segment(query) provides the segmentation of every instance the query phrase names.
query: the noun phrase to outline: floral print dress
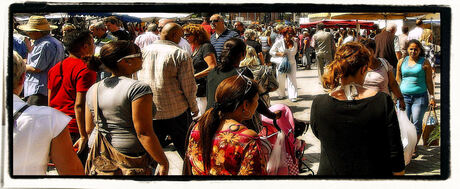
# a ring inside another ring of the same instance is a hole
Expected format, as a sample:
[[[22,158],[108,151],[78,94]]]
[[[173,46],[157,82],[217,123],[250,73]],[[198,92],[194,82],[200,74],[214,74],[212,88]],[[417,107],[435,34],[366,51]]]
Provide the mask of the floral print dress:
[[[190,137],[187,152],[192,169],[193,175],[266,175],[266,160],[264,154],[263,156],[259,138],[243,134],[241,133],[248,129],[245,128],[235,132],[228,130],[223,130],[217,133],[214,138],[211,157],[211,164],[209,170],[204,170],[204,166],[202,158],[201,151],[198,147],[198,142],[200,138],[200,134],[198,130],[192,130]]]

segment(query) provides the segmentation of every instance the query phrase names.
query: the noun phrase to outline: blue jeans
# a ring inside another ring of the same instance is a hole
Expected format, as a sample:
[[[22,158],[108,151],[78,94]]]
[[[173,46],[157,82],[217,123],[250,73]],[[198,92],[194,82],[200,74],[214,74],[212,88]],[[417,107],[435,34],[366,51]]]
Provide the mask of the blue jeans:
[[[409,119],[415,125],[417,132],[418,136],[422,133],[422,129],[423,119],[425,113],[428,107],[428,96],[426,92],[425,93],[417,94],[403,94],[404,100],[406,107],[406,112]]]

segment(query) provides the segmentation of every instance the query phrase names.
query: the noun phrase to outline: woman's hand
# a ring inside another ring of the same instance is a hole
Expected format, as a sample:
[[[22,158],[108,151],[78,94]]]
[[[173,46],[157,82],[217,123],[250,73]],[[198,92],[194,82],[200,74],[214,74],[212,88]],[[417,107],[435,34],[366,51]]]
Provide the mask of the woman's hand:
[[[279,110],[274,112],[276,116],[275,115],[275,119],[280,119],[282,115],[282,111]]]
[[[86,148],[88,143],[88,139],[84,137],[80,137],[75,143],[73,146],[73,148],[77,148],[78,150],[77,149],[77,154],[79,154]]]
[[[276,55],[281,57],[285,55],[285,53],[283,52],[277,52]]]
[[[157,175],[163,176],[167,176],[169,171],[169,164],[167,163],[164,165],[162,165],[158,164],[157,170],[158,168]]]
[[[405,174],[405,170],[404,170],[400,172],[393,172],[393,176],[404,176]]]
[[[431,98],[430,100],[430,104],[434,109],[436,107],[436,103],[434,98]]]
[[[399,98],[398,97],[399,105],[400,110],[404,111],[406,108],[405,104],[404,99],[403,97]]]

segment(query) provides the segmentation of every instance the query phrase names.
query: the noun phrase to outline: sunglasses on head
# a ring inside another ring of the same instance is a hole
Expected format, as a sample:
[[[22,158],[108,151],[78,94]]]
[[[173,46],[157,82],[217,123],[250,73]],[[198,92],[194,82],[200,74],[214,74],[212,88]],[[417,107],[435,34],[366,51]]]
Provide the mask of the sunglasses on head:
[[[125,59],[132,58],[142,57],[142,54],[140,53],[135,53],[137,54],[133,54],[125,56],[119,59],[117,62],[118,64],[121,60]]]

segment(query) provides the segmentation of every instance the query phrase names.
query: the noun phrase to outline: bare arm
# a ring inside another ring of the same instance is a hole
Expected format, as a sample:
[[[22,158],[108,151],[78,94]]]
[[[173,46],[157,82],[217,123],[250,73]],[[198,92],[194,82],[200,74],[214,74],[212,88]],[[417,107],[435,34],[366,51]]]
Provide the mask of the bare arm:
[[[147,152],[155,161],[159,163],[159,175],[167,175],[169,168],[169,163],[166,157],[160,144],[158,139],[153,130],[152,123],[152,95],[150,94],[141,97],[132,102],[132,116],[135,129],[139,140],[142,145]]]
[[[395,78],[392,70],[389,70],[388,72],[389,82],[389,86],[391,91],[397,98],[399,102],[399,106],[401,110],[405,110],[405,106],[404,99],[401,92],[398,84]]]
[[[33,66],[27,65],[26,66],[26,72],[37,73],[43,72],[40,70],[40,69],[32,67]]]
[[[261,65],[264,65],[265,63],[264,57],[262,52],[258,53],[258,55]]]
[[[93,119],[93,115],[91,114],[90,109],[88,106],[86,106],[85,111],[85,130],[87,134],[89,133],[91,134],[95,126]],[[95,111],[97,111],[96,109]]]
[[[402,76],[401,71],[401,67],[403,60],[404,59],[400,59],[398,62],[397,66],[397,70],[395,71],[397,71],[395,80],[396,80],[399,85],[401,84]]]
[[[211,53],[204,57],[205,62],[208,64],[208,67],[204,70],[194,75],[195,78],[197,79],[208,75],[209,72],[215,67],[217,63],[215,54],[213,53]]]
[[[81,153],[86,147],[88,139],[88,136],[86,132],[85,121],[84,111],[85,111],[86,96],[86,92],[77,92],[76,97],[74,108],[77,126],[79,131],[80,137],[76,143],[73,146],[78,148],[77,154]]]
[[[48,101],[48,106],[50,106],[51,90],[48,89],[48,97],[47,95]]]
[[[52,161],[54,162],[59,175],[84,175],[84,171],[83,166],[80,161],[73,149],[69,131],[67,127],[57,136],[51,142],[50,156]]]
[[[432,68],[430,64],[426,59],[423,66],[423,68],[425,72],[425,76],[426,84],[429,94],[434,98],[430,98],[429,102],[434,108],[436,105],[434,97],[434,87],[432,75]]]

